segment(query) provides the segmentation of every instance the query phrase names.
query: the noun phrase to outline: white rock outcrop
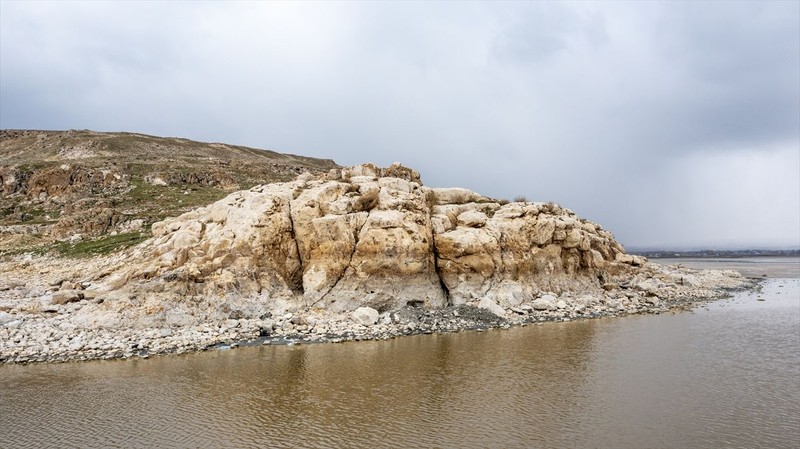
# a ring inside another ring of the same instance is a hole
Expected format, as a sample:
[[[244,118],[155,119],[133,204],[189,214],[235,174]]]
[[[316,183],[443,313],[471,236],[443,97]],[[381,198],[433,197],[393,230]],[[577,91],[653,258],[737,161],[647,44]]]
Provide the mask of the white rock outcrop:
[[[553,203],[503,203],[465,189],[424,187],[417,172],[397,164],[384,169],[368,164],[333,171],[321,177],[302,175],[292,182],[264,185],[234,193],[216,203],[152,225],[153,238],[132,251],[121,268],[108,270],[86,295],[125,296],[145,294],[149,310],[159,310],[159,302],[186,303],[188,298],[199,298],[208,309],[225,310],[232,307],[247,316],[275,309],[320,308],[334,312],[352,311],[360,307],[370,307],[381,313],[411,304],[434,308],[460,304],[478,305],[485,297],[497,306],[492,312],[530,302],[542,292],[602,291],[602,285],[617,277],[630,278],[646,260],[626,254],[608,231]]]

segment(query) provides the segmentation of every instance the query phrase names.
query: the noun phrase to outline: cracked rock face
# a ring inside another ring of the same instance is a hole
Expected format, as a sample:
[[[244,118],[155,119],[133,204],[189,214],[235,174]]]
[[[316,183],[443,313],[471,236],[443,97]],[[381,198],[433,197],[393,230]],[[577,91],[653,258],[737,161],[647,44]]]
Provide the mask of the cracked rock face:
[[[436,309],[452,304],[478,304],[485,298],[502,307],[512,307],[531,300],[541,291],[602,291],[602,284],[618,277],[632,275],[646,260],[626,254],[609,232],[552,203],[502,203],[464,189],[434,189],[422,185],[417,172],[397,164],[385,169],[368,164],[333,171],[322,178],[302,175],[292,182],[264,185],[232,194],[216,203],[155,224],[152,239],[133,250],[123,268],[106,273],[103,289],[108,293],[144,292],[149,294],[215,297],[222,303],[233,297],[258,298],[268,309],[271,302],[283,302],[306,308],[322,308],[335,312],[351,311],[368,306],[380,312],[412,304]]]

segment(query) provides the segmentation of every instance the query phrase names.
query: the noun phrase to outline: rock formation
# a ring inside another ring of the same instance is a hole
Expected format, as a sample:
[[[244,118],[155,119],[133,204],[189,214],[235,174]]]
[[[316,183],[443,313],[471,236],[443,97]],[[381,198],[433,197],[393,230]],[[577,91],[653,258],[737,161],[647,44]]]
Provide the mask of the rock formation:
[[[0,328],[0,364],[143,356],[264,340],[263,344],[381,339],[418,333],[444,332],[637,313],[657,313],[725,295],[725,290],[753,286],[753,282],[732,271],[696,270],[648,263],[644,258],[627,254],[608,231],[552,203],[500,202],[464,189],[437,189],[423,186],[416,171],[397,165],[382,169],[369,164],[330,171],[327,175],[302,174],[290,182],[262,185],[232,194],[212,204],[153,224],[153,237],[126,252],[83,260],[78,264],[65,264],[63,259],[22,255],[0,260]]]
[[[153,238],[136,249],[119,269],[109,271],[98,289],[105,294],[139,292],[164,298],[191,296],[218,298],[220,303],[233,298],[254,298],[252,313],[270,309],[275,301],[297,308],[321,308],[334,312],[352,311],[365,305],[381,312],[416,304],[431,308],[463,304],[508,307],[529,303],[541,292],[598,291],[624,277],[634,275],[645,258],[627,255],[609,232],[553,203],[504,203],[461,188],[431,188],[421,185],[419,173],[396,164],[384,169],[367,164],[332,171],[324,176],[302,175],[292,182],[263,185],[234,193],[214,204],[153,224]]]

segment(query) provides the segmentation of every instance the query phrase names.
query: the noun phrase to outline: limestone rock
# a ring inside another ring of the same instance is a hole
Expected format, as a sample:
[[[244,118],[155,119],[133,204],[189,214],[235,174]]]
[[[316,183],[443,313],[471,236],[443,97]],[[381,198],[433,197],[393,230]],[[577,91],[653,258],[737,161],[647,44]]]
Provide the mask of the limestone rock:
[[[5,325],[10,322],[15,320],[14,316],[12,314],[2,311],[0,311],[0,325]]]
[[[410,301],[418,301],[432,307],[441,307],[445,301],[435,269],[432,231],[424,192],[419,185],[399,178],[381,178],[377,183],[370,178],[354,180],[352,185],[336,181],[310,184],[291,204],[292,219],[303,271],[302,277],[303,295],[308,304],[337,311],[350,310],[363,304],[382,309],[399,307]],[[376,198],[365,203],[361,199],[368,195]]]
[[[68,346],[68,350],[71,351],[77,351],[83,348],[84,344],[83,340],[79,337],[74,337],[70,342]]]
[[[487,220],[486,214],[482,212],[474,210],[469,210],[462,213],[457,217],[459,226],[472,227],[472,228],[481,227],[485,225]]]
[[[506,316],[505,310],[494,301],[486,297],[484,297],[480,302],[478,306],[480,308],[485,309],[502,318]]]
[[[484,200],[485,198],[478,194],[467,189],[461,188],[434,188],[432,191],[432,198],[434,203],[439,205],[446,204],[462,204],[478,202]]]
[[[636,266],[643,266],[647,262],[647,258],[640,256],[625,254],[621,253],[617,253],[615,257],[616,261]]]
[[[533,301],[532,306],[535,310],[555,310],[556,308],[555,302],[556,298],[550,295],[545,295]]]
[[[16,280],[5,280],[4,282],[0,283],[0,289],[4,290],[8,290],[23,287],[25,287],[25,282],[23,282]]]
[[[68,290],[82,290],[82,286],[78,283],[73,282],[69,281],[63,281],[60,286],[59,290],[63,291]]]
[[[491,298],[504,307],[517,307],[524,303],[529,303],[533,296],[532,292],[533,288],[511,280],[506,279],[496,284],[492,285],[491,289],[487,292],[487,297]]]
[[[364,325],[372,325],[376,323],[379,317],[379,312],[373,308],[367,307],[360,307],[351,313],[352,318],[356,323]]]
[[[52,294],[50,303],[53,305],[61,305],[79,301],[84,298],[82,292],[75,290],[60,290]]]
[[[553,203],[501,203],[463,188],[434,189],[423,186],[416,171],[396,164],[385,169],[366,164],[335,170],[321,176],[301,175],[295,181],[257,186],[249,190],[236,192],[213,204],[152,224],[153,238],[129,251],[124,260],[94,281],[86,296],[103,298],[104,307],[113,307],[115,297],[137,298],[130,307],[145,307],[148,319],[178,325],[210,317],[227,317],[235,310],[243,316],[259,316],[267,311],[284,312],[305,309],[322,309],[337,313],[367,307],[384,312],[411,305],[433,308],[462,304],[496,306],[495,311],[530,303],[541,290],[559,293],[573,291],[602,293],[603,284],[623,282],[645,267],[646,260],[626,254],[610,233]],[[158,305],[189,297],[202,298],[199,304],[183,312]],[[556,306],[552,299],[546,309]]]
[[[435,236],[436,251],[439,257],[438,264],[441,280],[447,288],[453,304],[461,304],[484,297],[490,288],[492,280],[501,268],[502,261],[500,246],[496,236],[485,229],[466,228],[460,227],[451,231]]]

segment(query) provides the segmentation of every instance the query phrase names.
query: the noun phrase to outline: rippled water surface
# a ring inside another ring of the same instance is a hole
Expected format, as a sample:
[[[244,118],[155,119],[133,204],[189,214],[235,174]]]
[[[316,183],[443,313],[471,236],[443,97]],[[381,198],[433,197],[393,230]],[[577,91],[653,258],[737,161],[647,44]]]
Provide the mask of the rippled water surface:
[[[137,360],[0,367],[0,447],[540,447],[664,448],[683,447],[797,448],[800,443],[800,285],[797,279],[774,279],[766,282],[763,292],[742,294],[689,313],[590,320],[493,331],[407,337],[388,341],[299,346],[257,347]]]

